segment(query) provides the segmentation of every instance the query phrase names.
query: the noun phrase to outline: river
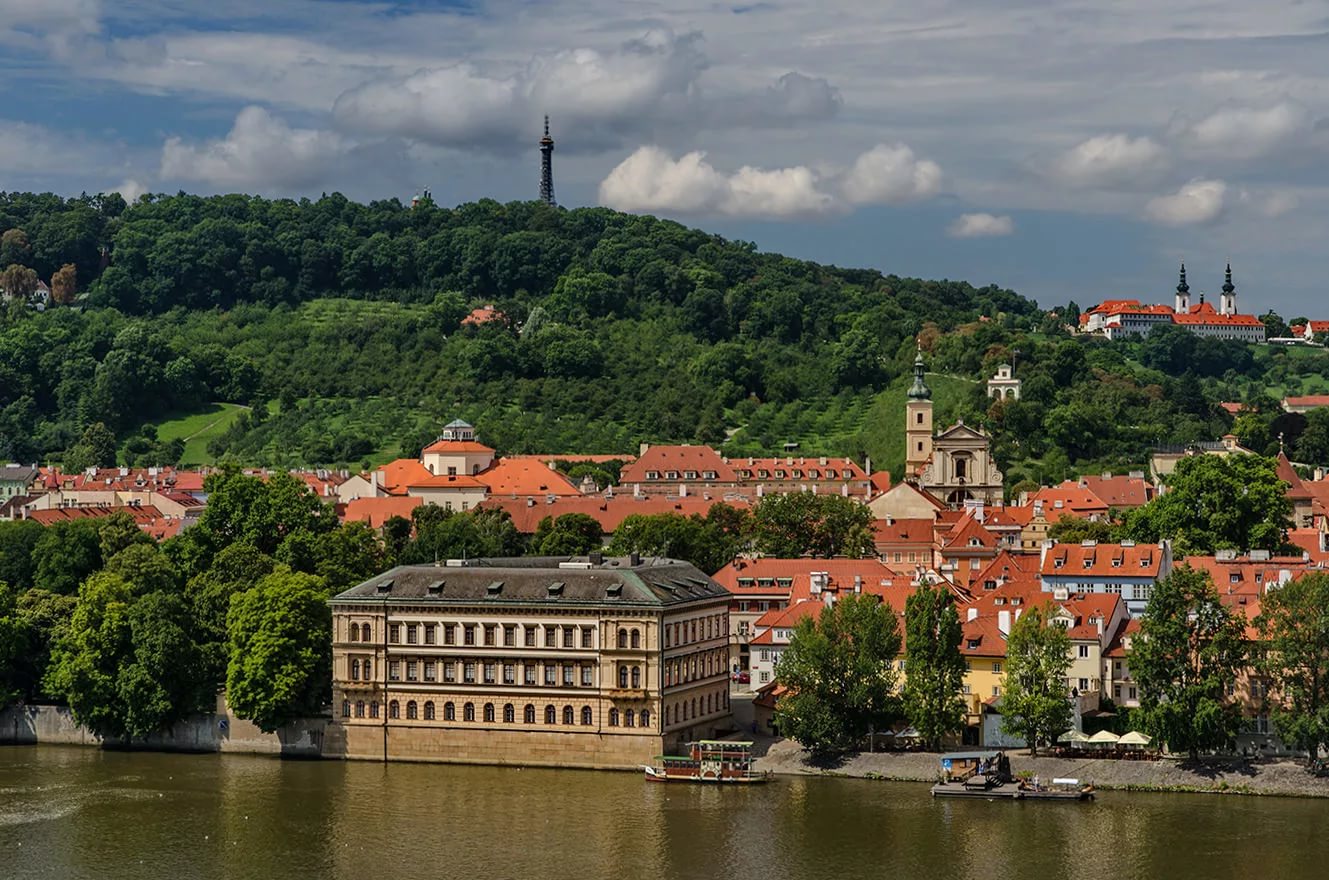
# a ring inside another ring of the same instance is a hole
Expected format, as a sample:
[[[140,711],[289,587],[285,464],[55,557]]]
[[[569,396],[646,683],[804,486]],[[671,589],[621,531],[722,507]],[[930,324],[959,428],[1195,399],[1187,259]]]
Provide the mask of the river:
[[[722,789],[645,783],[637,774],[429,765],[283,761],[261,757],[104,752],[86,747],[0,747],[0,878],[54,880],[168,878],[404,880],[408,878],[583,880],[653,878],[926,878],[1115,880],[1261,877],[1289,880],[1326,877],[1324,834],[1329,825],[1329,804],[1324,801],[1204,795],[1103,793],[1092,805],[932,800],[926,785],[831,778],[782,778],[767,786]]]

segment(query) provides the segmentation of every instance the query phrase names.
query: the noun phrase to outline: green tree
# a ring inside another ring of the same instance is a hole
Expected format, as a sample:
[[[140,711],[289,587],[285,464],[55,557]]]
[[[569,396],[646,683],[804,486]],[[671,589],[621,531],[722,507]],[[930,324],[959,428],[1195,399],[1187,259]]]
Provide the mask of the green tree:
[[[179,572],[168,556],[154,543],[134,543],[120,551],[106,561],[103,571],[116,575],[129,584],[135,596],[142,596],[156,592],[175,594],[180,593],[181,581]]]
[[[601,547],[603,535],[599,522],[588,514],[570,513],[553,518],[546,517],[540,521],[532,540],[532,552],[537,555],[548,556],[573,556],[584,555]]]
[[[122,510],[101,519],[97,527],[100,554],[101,558],[109,560],[122,550],[136,544],[152,544],[152,539],[140,529],[132,516],[126,511]]]
[[[1048,539],[1065,543],[1080,543],[1087,540],[1109,543],[1117,541],[1118,529],[1114,524],[1108,522],[1092,521],[1085,518],[1063,514],[1058,520],[1050,525],[1047,535]]]
[[[964,704],[961,694],[966,664],[960,650],[962,628],[950,591],[940,586],[922,585],[906,601],[905,614],[906,652],[903,697],[905,714],[928,748],[939,749],[945,737],[959,731],[963,726]]]
[[[17,228],[12,228],[4,231],[3,235],[0,235],[0,266],[8,266],[12,264],[28,265],[32,257],[32,248],[27,235],[23,229]]]
[[[1329,464],[1329,408],[1320,407],[1306,413],[1306,427],[1298,439],[1295,448],[1296,460],[1307,464],[1320,465]]]
[[[44,533],[43,527],[34,520],[17,520],[10,522],[0,522],[0,583],[6,583],[21,591],[30,587],[34,584],[35,566],[33,555],[36,545]]]
[[[753,517],[753,535],[756,549],[764,555],[788,558],[807,556],[826,558],[837,556],[860,558],[873,555],[872,514],[866,505],[842,496],[799,492],[786,495],[766,496],[757,504]]]
[[[99,525],[93,518],[55,523],[47,528],[34,546],[32,555],[34,570],[33,584],[36,588],[59,594],[70,595],[76,593],[84,579],[102,567]]]
[[[17,591],[0,581],[0,710],[23,696],[23,683],[20,678],[20,665],[32,650],[31,633],[26,621],[19,616],[17,606]]]
[[[411,539],[413,527],[411,521],[404,517],[394,515],[385,520],[382,528],[382,532],[385,549],[386,563],[394,565],[401,561],[404,552]]]
[[[736,511],[741,517],[736,520],[717,512],[720,508],[735,511],[726,505],[714,505],[707,516],[674,514],[641,515],[635,514],[624,518],[615,531],[606,551],[612,555],[626,555],[634,552],[644,556],[659,556],[680,559],[690,562],[711,575],[732,561],[745,541],[746,511]]]
[[[18,594],[15,609],[21,631],[26,631],[28,638],[28,650],[17,659],[17,665],[13,668],[11,681],[16,682],[23,698],[29,702],[52,702],[55,698],[45,687],[44,682],[53,647],[68,626],[77,603],[76,597],[56,594],[42,590],[32,589]]]
[[[1123,531],[1137,541],[1156,542],[1164,538],[1172,539],[1178,555],[1209,555],[1219,549],[1279,551],[1286,546],[1285,532],[1292,527],[1292,504],[1286,493],[1286,485],[1278,478],[1275,460],[1257,455],[1195,455],[1182,458],[1165,482],[1167,491],[1128,514]]]
[[[1052,743],[1070,722],[1071,708],[1067,686],[1067,675],[1071,662],[1069,637],[1064,627],[1052,621],[1054,606],[1046,604],[1027,609],[1012,625],[1006,644],[1006,665],[1001,702],[1002,726],[1006,733],[1023,738],[1029,746],[1031,755],[1036,755],[1039,744]]]
[[[114,434],[105,423],[99,421],[91,424],[85,429],[78,442],[65,453],[63,469],[67,472],[79,472],[91,467],[111,467],[116,464],[117,442]]]
[[[262,579],[255,587],[232,597],[227,623],[228,642],[227,697],[230,707],[239,716],[250,720],[266,732],[273,732],[297,719],[319,713],[329,696],[331,677],[331,617],[323,585],[317,577],[281,569]]]
[[[248,543],[260,552],[271,555],[288,536],[297,532],[317,534],[332,530],[337,525],[335,517],[305,483],[287,473],[275,474],[266,480],[231,471],[210,475],[205,482],[208,504],[197,525],[182,536],[193,543],[195,552],[190,553],[191,571],[203,568],[199,563],[235,542]]]
[[[215,558],[209,568],[189,579],[184,594],[191,610],[203,668],[200,677],[215,691],[224,685],[227,666],[227,617],[232,596],[253,588],[265,577],[273,572],[275,564],[273,559],[246,543],[236,543],[222,550]]]
[[[1282,696],[1283,704],[1273,714],[1276,729],[1283,740],[1307,751],[1311,766],[1317,761],[1321,747],[1329,745],[1329,574],[1313,572],[1265,593],[1258,622],[1264,642],[1260,669],[1270,680],[1274,691]]]
[[[1263,451],[1268,447],[1270,440],[1269,426],[1267,420],[1257,413],[1242,413],[1235,418],[1231,432],[1236,435],[1241,445],[1254,451]]]
[[[1147,731],[1176,751],[1186,751],[1194,761],[1201,750],[1229,748],[1241,723],[1240,707],[1226,697],[1229,688],[1246,662],[1243,623],[1221,603],[1208,574],[1182,565],[1156,584],[1142,617],[1139,637],[1134,639],[1130,667],[1140,689],[1140,716]]]
[[[776,665],[776,679],[790,690],[777,703],[776,718],[779,729],[820,758],[853,749],[869,734],[888,727],[899,715],[900,708],[895,661],[902,647],[896,611],[870,595],[848,595],[830,606],[812,605],[796,627],[790,644]]]

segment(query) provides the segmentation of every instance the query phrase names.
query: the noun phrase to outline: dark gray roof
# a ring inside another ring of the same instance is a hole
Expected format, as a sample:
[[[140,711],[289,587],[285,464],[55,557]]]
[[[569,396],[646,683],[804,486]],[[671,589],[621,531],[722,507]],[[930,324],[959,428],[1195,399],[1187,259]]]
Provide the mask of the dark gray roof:
[[[29,483],[38,475],[38,470],[35,466],[14,464],[8,464],[0,465],[0,481],[20,481],[25,483]]]
[[[664,558],[633,559],[622,557],[593,562],[587,557],[523,557],[450,561],[446,564],[399,566],[335,596],[333,603],[354,603],[379,601],[462,604],[546,604],[560,606],[669,606],[728,597],[728,591],[690,563]]]

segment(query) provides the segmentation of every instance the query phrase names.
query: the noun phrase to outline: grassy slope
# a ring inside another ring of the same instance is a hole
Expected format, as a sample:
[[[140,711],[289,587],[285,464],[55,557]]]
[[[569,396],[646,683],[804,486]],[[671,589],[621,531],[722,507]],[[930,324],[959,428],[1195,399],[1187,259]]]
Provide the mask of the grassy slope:
[[[207,453],[207,445],[209,441],[225,432],[246,408],[237,404],[215,403],[201,411],[189,414],[172,416],[155,424],[159,441],[166,442],[179,438],[185,440],[185,450],[181,465],[193,465],[212,464],[215,460]]]

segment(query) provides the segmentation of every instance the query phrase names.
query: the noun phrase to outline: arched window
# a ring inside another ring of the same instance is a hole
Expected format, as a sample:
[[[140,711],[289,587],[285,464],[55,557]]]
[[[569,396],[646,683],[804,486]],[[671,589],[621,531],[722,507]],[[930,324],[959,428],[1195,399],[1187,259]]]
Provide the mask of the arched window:
[[[372,666],[372,661],[369,659],[364,659],[362,666],[363,679],[367,681],[373,679]]]
[[[370,625],[366,623],[361,625],[361,641],[367,642],[372,641]]]
[[[640,723],[643,728],[650,727],[650,711],[643,709],[640,714]]]
[[[634,710],[629,709],[625,711],[624,716],[625,727],[635,727],[635,714]]]
[[[359,680],[361,664],[359,659],[353,659],[351,665],[350,676],[352,680]]]
[[[359,640],[359,624],[352,623],[349,627],[349,641],[355,642]]]
[[[407,701],[406,710],[406,718],[409,720],[418,720],[418,706],[415,700]]]
[[[634,666],[631,671],[632,687],[635,688],[640,688],[641,684],[641,674],[640,667]]]
[[[615,727],[619,726],[619,710],[616,708],[610,708],[608,723],[610,727]]]
[[[641,647],[641,636],[640,631],[634,629],[631,633],[631,646],[633,649],[637,649]]]
[[[685,723],[689,718],[689,704],[685,699],[682,703],[682,719]]]
[[[495,706],[491,703],[486,703],[484,706],[484,721],[488,723],[494,722],[495,718]]]
[[[574,709],[570,706],[565,706],[563,712],[563,724],[569,726],[573,725],[575,722]]]
[[[431,721],[436,720],[435,705],[433,701],[426,701],[424,704],[424,720]]]
[[[393,700],[389,702],[388,710],[389,718],[392,719],[398,719],[400,716],[400,708],[398,700]]]
[[[365,704],[362,700],[355,703],[355,717],[360,718],[365,718]]]
[[[351,705],[349,700],[344,700],[342,706],[342,717],[351,717]]]
[[[619,686],[621,688],[628,688],[628,668],[624,665],[620,665],[618,670]]]
[[[511,704],[505,704],[503,711],[503,717],[504,723],[515,723],[515,707]]]
[[[691,701],[691,708],[690,717],[697,717],[698,713],[698,700],[694,697]]]
[[[584,726],[591,726],[593,723],[593,715],[591,707],[587,706],[583,706],[581,712],[581,724]]]
[[[557,723],[556,708],[552,705],[547,705],[545,711],[545,724],[553,725]]]
[[[524,722],[527,724],[534,724],[536,721],[536,711],[534,706],[530,704],[527,704],[524,709]]]
[[[456,720],[455,704],[450,701],[444,703],[444,720],[450,722]]]
[[[376,719],[379,718],[379,705],[378,701],[371,701],[370,706],[370,718]]]
[[[473,703],[468,702],[464,704],[463,711],[463,721],[472,722],[475,720],[475,709]]]
[[[708,694],[706,698],[706,710],[707,714],[711,714],[713,711],[713,695]]]
[[[628,635],[626,629],[620,628],[617,632],[617,643],[619,648],[626,648],[628,644]]]

